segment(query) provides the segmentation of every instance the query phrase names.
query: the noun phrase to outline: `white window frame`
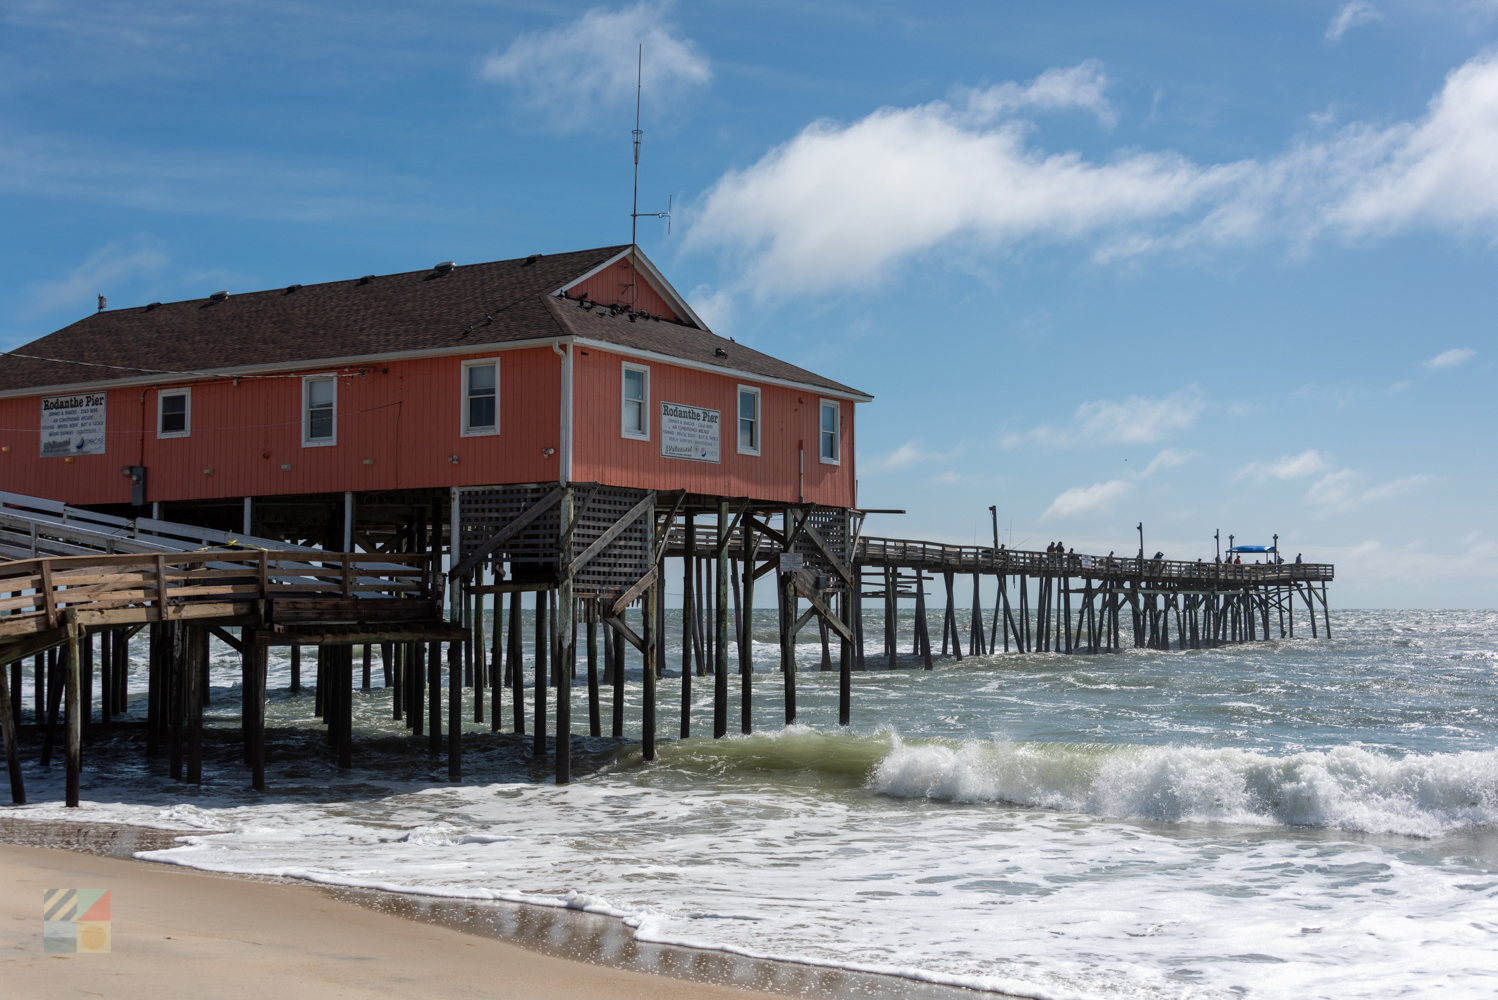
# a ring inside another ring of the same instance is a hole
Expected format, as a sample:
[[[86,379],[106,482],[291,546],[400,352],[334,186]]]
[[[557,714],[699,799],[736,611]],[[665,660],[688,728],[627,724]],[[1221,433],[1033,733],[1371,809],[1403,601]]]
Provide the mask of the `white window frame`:
[[[734,431],[738,454],[760,456],[763,448],[763,402],[762,391],[759,387],[739,384],[736,388],[734,411]],[[743,445],[739,435],[739,421],[742,419],[739,414],[742,393],[752,393],[755,398],[755,414],[756,446],[752,448]]]
[[[192,425],[191,414],[191,387],[186,387],[158,390],[157,398],[158,402],[157,423],[157,438],[162,439],[190,437]],[[164,432],[161,427],[164,415],[164,398],[177,396],[185,397],[184,426],[183,431]]]
[[[650,402],[651,397],[650,374],[650,367],[629,362],[622,362],[620,375],[621,399],[620,419],[621,437],[628,439],[648,441],[651,439],[650,430],[652,424]],[[627,400],[625,393],[627,381],[625,372],[634,371],[643,373],[643,398],[641,402],[641,417],[642,431],[635,431],[627,429],[625,414]]]
[[[818,433],[817,444],[818,456],[820,464],[841,465],[841,401],[823,398],[819,400],[818,417]],[[822,433],[821,420],[823,407],[832,406],[836,415],[835,426],[833,433],[835,456],[831,458],[823,457],[821,449],[821,437]]]
[[[494,357],[464,361],[460,367],[460,375],[461,437],[497,435],[500,431],[500,376],[501,372],[500,357]],[[493,426],[474,428],[469,425],[470,416],[468,374],[470,368],[493,365],[495,375],[495,390],[494,394],[495,418]]]
[[[313,375],[305,375],[302,379],[301,409],[302,447],[313,447],[336,446],[338,427],[338,382],[336,373],[322,373]],[[332,427],[332,435],[328,438],[311,439],[310,431],[309,384],[315,381],[331,381],[333,386]]]

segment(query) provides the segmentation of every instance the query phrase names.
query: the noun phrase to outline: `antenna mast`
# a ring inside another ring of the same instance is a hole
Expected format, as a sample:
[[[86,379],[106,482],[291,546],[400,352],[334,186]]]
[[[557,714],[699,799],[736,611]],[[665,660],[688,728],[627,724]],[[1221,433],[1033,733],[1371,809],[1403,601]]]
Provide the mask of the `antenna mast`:
[[[637,85],[636,124],[632,133],[634,168],[631,221],[631,240],[632,256],[637,247],[637,221],[642,217],[665,218],[668,222],[668,235],[670,231],[671,209],[674,205],[674,194],[668,202],[668,211],[664,213],[638,213],[638,179],[641,141],[643,133],[640,127],[643,59],[643,43],[637,49]],[[636,273],[631,286],[631,309],[638,302],[638,277]]]

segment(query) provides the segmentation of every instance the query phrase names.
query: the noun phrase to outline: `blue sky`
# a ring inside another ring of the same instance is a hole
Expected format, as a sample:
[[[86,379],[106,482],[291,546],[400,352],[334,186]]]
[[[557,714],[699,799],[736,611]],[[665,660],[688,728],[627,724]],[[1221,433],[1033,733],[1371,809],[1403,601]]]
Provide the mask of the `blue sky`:
[[[1343,606],[1494,607],[1498,602],[1494,366],[1498,359],[1498,1],[1210,4],[572,3],[10,2],[0,7],[0,346],[13,347],[89,313],[100,291],[115,306],[628,241],[635,44],[646,44],[641,210],[677,206],[672,228],[645,219],[639,242],[720,331],[875,394],[859,412],[861,503],[910,511],[873,519],[870,532],[968,542],[990,538],[987,505],[997,504],[1006,542],[1132,553],[1140,520],[1149,550],[1210,559],[1213,530],[1339,564],[1333,599]]]

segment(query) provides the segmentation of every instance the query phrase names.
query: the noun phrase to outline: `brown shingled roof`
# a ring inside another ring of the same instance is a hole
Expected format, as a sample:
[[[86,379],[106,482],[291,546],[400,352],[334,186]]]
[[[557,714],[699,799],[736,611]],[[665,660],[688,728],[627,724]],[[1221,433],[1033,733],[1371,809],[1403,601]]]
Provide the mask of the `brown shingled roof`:
[[[587,309],[582,301],[552,297],[550,301],[553,313],[561,325],[574,336],[681,359],[748,375],[783,380],[859,396],[865,393],[703,330],[641,315],[632,318],[627,311],[614,311],[602,305]]]
[[[220,301],[201,299],[101,312],[16,349],[16,353],[55,360],[0,355],[0,392],[141,378],[154,372],[179,374],[264,367],[547,338],[571,334],[743,372],[863,395],[855,390],[688,325],[595,309],[591,313],[550,295],[629,248],[622,245],[559,254],[459,266],[442,274],[434,269],[231,295]],[[718,348],[731,348],[727,359],[715,355]]]

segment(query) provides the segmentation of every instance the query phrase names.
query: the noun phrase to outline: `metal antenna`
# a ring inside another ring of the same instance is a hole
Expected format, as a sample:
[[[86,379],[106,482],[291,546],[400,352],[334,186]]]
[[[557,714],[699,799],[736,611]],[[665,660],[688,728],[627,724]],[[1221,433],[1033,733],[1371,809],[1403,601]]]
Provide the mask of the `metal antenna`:
[[[668,223],[668,236],[670,232],[671,210],[674,206],[674,193],[668,201],[668,211],[664,213],[638,213],[638,179],[641,141],[643,133],[640,127],[643,59],[643,44],[639,44],[637,55],[637,91],[636,124],[632,133],[633,141],[634,174],[632,200],[631,225],[631,243],[632,251],[637,248],[637,220],[642,217],[665,218]],[[638,281],[637,274],[631,286],[631,309],[637,304]]]

